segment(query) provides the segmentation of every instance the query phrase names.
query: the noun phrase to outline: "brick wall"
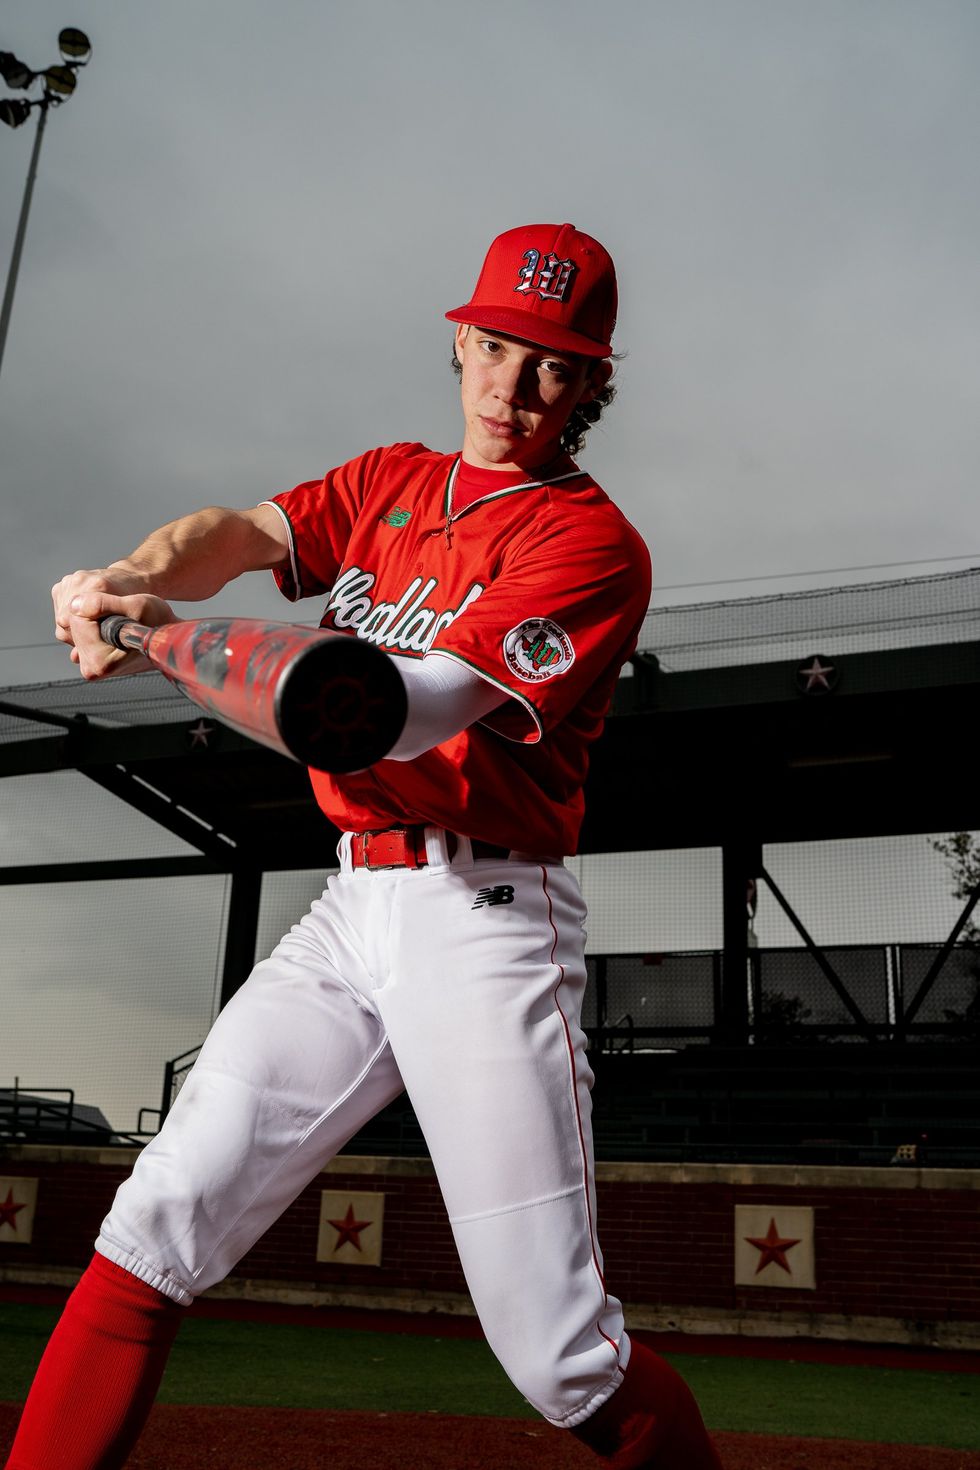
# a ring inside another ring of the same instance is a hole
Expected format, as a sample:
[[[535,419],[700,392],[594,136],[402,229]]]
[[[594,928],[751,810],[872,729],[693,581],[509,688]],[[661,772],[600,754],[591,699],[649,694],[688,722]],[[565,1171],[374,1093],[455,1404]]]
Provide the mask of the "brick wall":
[[[716,1166],[599,1166],[598,1190],[600,1231],[610,1284],[628,1302],[666,1303],[727,1312],[785,1312],[980,1324],[980,1173],[972,1171]],[[817,1287],[803,1298],[798,1290],[758,1289],[733,1284],[734,1206],[751,1204],[813,1208]]]
[[[779,1331],[897,1341],[932,1341],[980,1347],[980,1171],[606,1163],[597,1166],[600,1232],[610,1289],[627,1302],[635,1325],[673,1325],[696,1330]],[[341,1157],[324,1171],[240,1263],[222,1291],[236,1294],[285,1295],[467,1310],[466,1290],[446,1213],[428,1160]],[[29,1147],[0,1152],[0,1176],[39,1177],[38,1203],[31,1244],[13,1244],[10,1230],[0,1230],[0,1280],[64,1279],[84,1265],[115,1188],[128,1172],[136,1151]],[[734,1285],[734,1206],[753,1204],[772,1208],[810,1206],[813,1211],[816,1289],[806,1290]],[[316,1262],[321,1194],[323,1190],[385,1193],[384,1253],[378,1268]]]

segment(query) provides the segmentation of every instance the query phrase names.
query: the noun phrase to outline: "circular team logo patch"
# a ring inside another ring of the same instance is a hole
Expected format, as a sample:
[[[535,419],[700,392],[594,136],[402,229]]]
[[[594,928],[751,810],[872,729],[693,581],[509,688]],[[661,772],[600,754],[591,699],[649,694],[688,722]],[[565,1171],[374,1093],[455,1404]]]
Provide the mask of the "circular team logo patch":
[[[541,682],[566,671],[574,663],[575,653],[570,638],[556,623],[547,619],[537,618],[526,620],[507,633],[503,641],[503,656],[508,667],[515,676],[525,682]]]

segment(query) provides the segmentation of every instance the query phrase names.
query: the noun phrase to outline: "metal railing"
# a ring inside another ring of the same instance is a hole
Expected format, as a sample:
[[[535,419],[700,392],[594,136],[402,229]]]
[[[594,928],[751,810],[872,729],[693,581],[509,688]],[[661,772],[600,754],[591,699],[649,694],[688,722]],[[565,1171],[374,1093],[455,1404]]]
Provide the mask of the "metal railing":
[[[750,950],[744,974],[727,976],[721,950],[588,956],[589,982],[582,1019],[592,1049],[600,1052],[657,1050],[695,1044],[728,1045],[734,1041],[726,1032],[725,986],[741,986],[747,998],[748,1031],[738,1042],[756,1046],[811,1045],[824,1042],[904,1044],[919,1041],[980,1042],[980,948],[974,945],[890,944],[824,946],[818,956],[804,946]]]
[[[147,1133],[121,1132],[112,1128],[107,1121],[90,1117],[80,1110],[73,1088],[22,1085],[16,1077],[12,1088],[0,1088],[0,1142],[55,1141],[82,1145],[96,1143],[132,1145],[146,1140]]]
[[[166,1118],[201,1049],[199,1045],[188,1050],[166,1063],[159,1115],[160,1127]]]

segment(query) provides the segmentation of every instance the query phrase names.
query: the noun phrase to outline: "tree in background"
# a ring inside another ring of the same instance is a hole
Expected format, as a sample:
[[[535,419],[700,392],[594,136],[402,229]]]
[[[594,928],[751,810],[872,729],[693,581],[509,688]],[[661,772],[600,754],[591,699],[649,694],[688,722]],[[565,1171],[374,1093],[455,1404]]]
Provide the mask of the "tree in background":
[[[968,832],[958,832],[943,838],[931,839],[931,846],[944,857],[954,880],[953,896],[965,902],[969,900],[980,890],[980,837]],[[978,956],[966,966],[966,975],[973,982],[974,994],[962,1011],[949,1009],[944,1010],[945,1020],[968,1023],[970,1029],[964,1039],[975,1041],[980,1040],[980,926],[975,917],[980,911],[979,907],[974,909],[958,936],[958,944],[978,947]]]
[[[954,880],[953,896],[966,902],[980,886],[980,837],[970,832],[957,832],[943,838],[931,839],[931,846],[944,857]],[[980,910],[975,909],[960,934],[958,942],[980,945],[980,925],[974,917]]]

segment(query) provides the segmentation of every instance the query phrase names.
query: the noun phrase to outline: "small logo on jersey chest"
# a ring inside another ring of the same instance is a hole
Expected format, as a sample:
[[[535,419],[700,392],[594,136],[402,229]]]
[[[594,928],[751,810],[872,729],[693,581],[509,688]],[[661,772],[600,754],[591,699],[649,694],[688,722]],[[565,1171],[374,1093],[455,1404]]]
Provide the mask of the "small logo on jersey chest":
[[[527,620],[509,631],[503,642],[503,656],[510,670],[522,681],[538,683],[570,669],[575,657],[574,648],[568,635],[553,621],[539,618]]]
[[[537,293],[542,300],[566,301],[570,293],[576,269],[575,263],[570,259],[561,260],[553,253],[543,255],[534,248],[525,251],[522,258],[525,263],[518,271],[518,282],[514,291],[524,294]]]
[[[399,506],[395,506],[387,512],[379,517],[379,521],[395,528],[401,528],[408,523],[412,515],[412,511]]]
[[[475,909],[488,906],[510,905],[514,900],[514,888],[510,885],[498,885],[480,889],[474,902],[470,908]]]

